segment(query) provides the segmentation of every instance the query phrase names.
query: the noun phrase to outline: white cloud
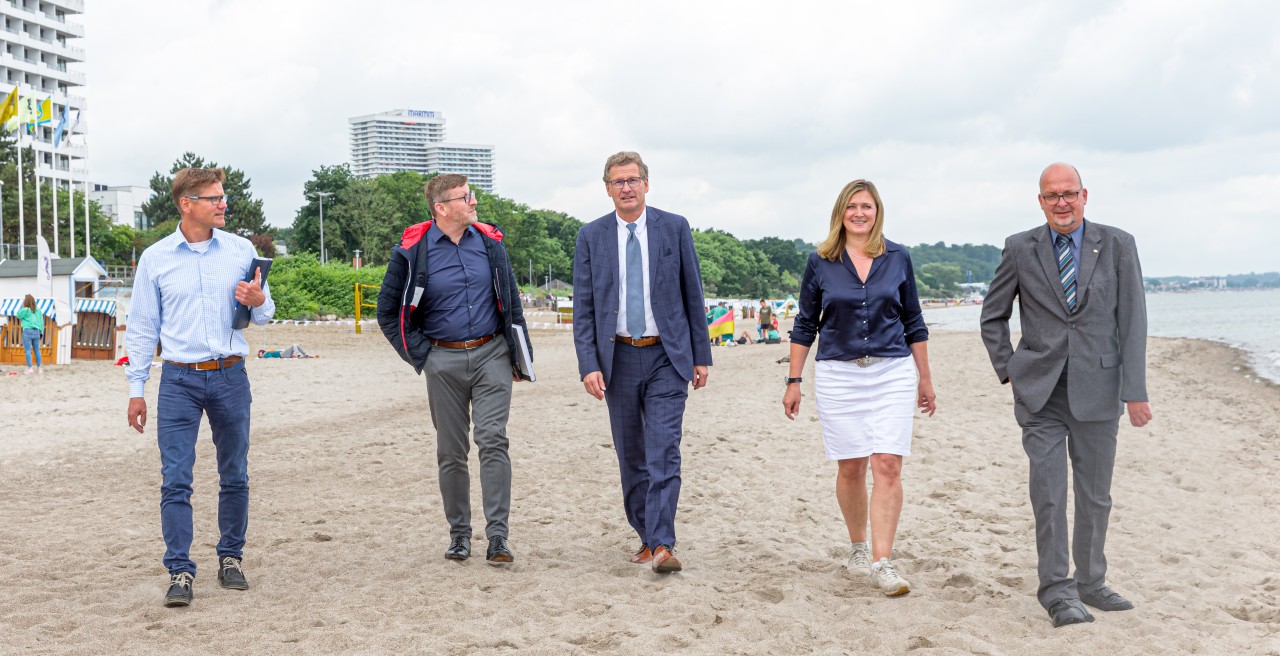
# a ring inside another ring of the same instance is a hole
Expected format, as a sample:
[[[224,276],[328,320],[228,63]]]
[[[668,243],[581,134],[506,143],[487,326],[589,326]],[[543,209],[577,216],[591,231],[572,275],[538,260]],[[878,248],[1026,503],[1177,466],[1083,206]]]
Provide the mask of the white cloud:
[[[1136,234],[1147,274],[1206,274],[1278,268],[1270,244],[1280,242],[1280,222],[1268,201],[1277,189],[1280,116],[1280,5],[1258,0],[1220,3],[1211,8],[1195,2],[975,3],[873,3],[657,2],[623,5],[518,2],[438,3],[236,0],[171,3],[154,0],[93,0],[86,9],[92,174],[109,184],[141,184],[187,150],[247,171],[274,225],[290,225],[312,170],[348,160],[347,118],[403,106],[444,111],[454,141],[495,144],[499,194],[590,220],[611,208],[599,181],[604,157],[622,148],[642,151],[653,170],[652,204],[687,215],[695,226],[726,229],[741,237],[822,238],[835,194],[853,177],[873,178],[885,196],[889,238],[908,243],[945,241],[1001,244],[1006,235],[1044,220],[1034,201],[1038,171],[1050,161],[1067,160],[1079,166],[1091,191],[1088,215]]]

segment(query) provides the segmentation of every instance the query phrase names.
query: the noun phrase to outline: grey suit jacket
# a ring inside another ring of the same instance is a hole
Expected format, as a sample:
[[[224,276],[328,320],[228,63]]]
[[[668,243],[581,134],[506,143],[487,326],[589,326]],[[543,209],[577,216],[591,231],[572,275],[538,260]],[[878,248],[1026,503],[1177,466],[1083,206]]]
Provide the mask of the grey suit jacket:
[[[1051,231],[1046,223],[1008,238],[981,312],[981,334],[1000,382],[1011,382],[1015,397],[1034,413],[1043,408],[1066,366],[1071,414],[1081,421],[1098,421],[1118,418],[1123,410],[1122,401],[1148,401],[1145,382],[1146,314],[1144,288],[1134,237],[1119,229],[1085,220],[1077,272],[1077,308],[1069,314],[1060,282]],[[1018,302],[1022,336],[1016,349],[1011,345],[1009,322],[1015,297]]]
[[[683,217],[648,206],[646,224],[650,281],[649,297],[662,346],[677,372],[686,380],[693,380],[694,365],[711,365],[712,361],[699,265],[688,221]],[[574,335],[580,378],[594,371],[601,371],[606,385],[610,382],[619,306],[619,257],[615,213],[610,213],[583,226],[578,233],[574,267]]]

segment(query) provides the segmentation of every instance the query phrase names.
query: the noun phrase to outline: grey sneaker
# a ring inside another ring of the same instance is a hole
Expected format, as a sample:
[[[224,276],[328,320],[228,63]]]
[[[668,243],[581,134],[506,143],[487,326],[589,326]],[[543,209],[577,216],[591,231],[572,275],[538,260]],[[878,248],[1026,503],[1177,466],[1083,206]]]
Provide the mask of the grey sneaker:
[[[176,572],[171,575],[171,584],[165,597],[164,605],[167,607],[182,607],[189,606],[193,598],[192,585],[195,576],[189,572]]]
[[[891,597],[904,595],[910,592],[910,583],[898,574],[888,558],[882,558],[871,566],[869,577],[871,584],[880,589],[883,594]]]
[[[219,558],[219,572],[218,576],[221,587],[231,589],[242,590],[246,590],[250,587],[243,573],[241,559],[229,556]]]
[[[852,542],[852,554],[846,566],[847,571],[860,573],[865,572],[869,573],[871,564],[870,561],[870,555],[868,542]]]

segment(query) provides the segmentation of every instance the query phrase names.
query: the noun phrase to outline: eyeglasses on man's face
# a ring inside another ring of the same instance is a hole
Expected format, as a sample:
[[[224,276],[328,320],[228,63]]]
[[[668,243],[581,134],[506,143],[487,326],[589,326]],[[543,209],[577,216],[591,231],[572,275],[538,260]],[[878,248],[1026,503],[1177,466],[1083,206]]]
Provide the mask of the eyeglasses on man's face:
[[[1052,205],[1058,204],[1059,200],[1064,200],[1068,203],[1074,203],[1079,197],[1081,192],[1079,190],[1058,194],[1041,194],[1040,196],[1045,203]]]
[[[437,202],[444,204],[443,203],[451,202],[459,200],[463,200],[467,203],[469,203],[476,199],[475,191],[467,191],[469,192],[465,195],[453,198],[443,199]]]
[[[222,195],[202,196],[191,195],[184,198],[193,200],[201,200],[208,201],[211,205],[216,206],[229,202],[230,195]]]
[[[633,189],[637,188],[645,181],[641,178],[626,178],[628,179],[611,180],[606,183],[615,190],[620,190],[627,186]]]

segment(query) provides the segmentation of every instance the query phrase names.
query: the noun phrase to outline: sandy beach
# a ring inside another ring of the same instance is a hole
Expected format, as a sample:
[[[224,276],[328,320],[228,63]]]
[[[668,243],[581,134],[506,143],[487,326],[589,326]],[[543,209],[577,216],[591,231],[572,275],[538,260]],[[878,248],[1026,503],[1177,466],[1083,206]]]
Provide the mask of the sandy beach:
[[[940,410],[916,423],[913,452],[903,471],[906,500],[894,558],[914,588],[909,596],[889,600],[843,568],[849,546],[834,495],[835,464],[824,459],[809,381],[799,419],[787,422],[780,409],[787,345],[717,348],[708,388],[690,394],[683,446],[683,490],[677,524],[684,573],[662,577],[626,561],[639,542],[625,522],[605,406],[582,392],[569,331],[533,331],[538,382],[516,386],[509,430],[514,475],[510,538],[518,561],[510,569],[442,559],[449,537],[439,499],[424,379],[398,358],[375,328],[357,336],[350,325],[271,325],[246,331],[253,350],[299,343],[320,359],[249,362],[254,393],[250,524],[244,564],[252,589],[241,592],[218,588],[215,567],[217,480],[206,426],[196,462],[194,558],[201,568],[191,608],[167,610],[159,519],[159,458],[155,440],[156,377],[148,384],[149,422],[145,436],[128,429],[124,371],[105,361],[46,367],[46,375],[0,378],[5,423],[0,456],[0,654],[454,654],[473,653],[584,654],[1280,654],[1280,390],[1251,376],[1240,353],[1204,341],[1151,339],[1148,376],[1155,421],[1140,431],[1122,420],[1108,551],[1111,585],[1135,601],[1135,611],[1097,614],[1095,623],[1054,629],[1037,601],[1033,523],[1025,486],[1027,467],[1007,388],[998,384],[976,333],[934,333],[929,346]],[[473,448],[474,551],[485,549]]]

